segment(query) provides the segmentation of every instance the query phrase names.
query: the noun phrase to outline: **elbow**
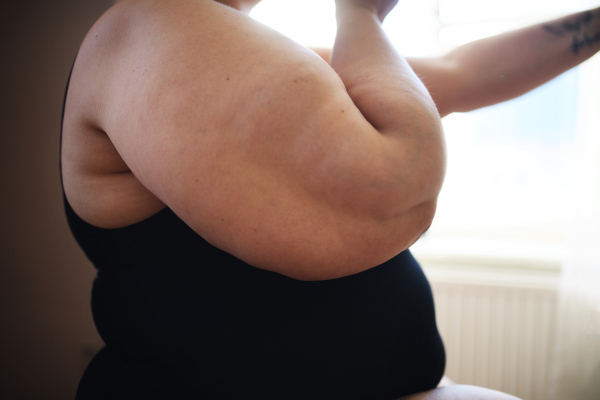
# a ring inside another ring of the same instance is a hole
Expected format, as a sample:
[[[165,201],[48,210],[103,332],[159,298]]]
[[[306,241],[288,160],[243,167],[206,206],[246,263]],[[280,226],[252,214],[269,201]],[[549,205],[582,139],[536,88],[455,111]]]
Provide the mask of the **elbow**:
[[[419,205],[420,209],[418,211],[420,214],[420,219],[418,225],[416,228],[416,237],[411,241],[407,247],[408,248],[411,246],[423,236],[430,228],[433,222],[437,209],[437,197],[433,200]]]
[[[410,211],[419,212],[421,216],[420,220],[425,226],[421,233],[428,229],[435,214],[437,200],[445,178],[446,168],[446,149],[443,129],[438,117],[438,121],[434,121],[425,128],[427,133],[420,133],[413,146],[404,146],[395,168],[395,179],[398,183],[390,200],[395,202],[394,207],[390,204],[388,209],[392,216],[401,215]]]
[[[397,252],[404,251],[414,244],[422,235],[430,229],[437,211],[437,197],[416,205],[403,213],[389,219],[387,223],[394,227],[395,231],[393,235],[398,245]]]
[[[341,264],[330,261],[315,269],[303,270],[296,275],[296,279],[307,280],[316,280],[333,279],[348,276],[381,265],[409,248],[420,239],[425,232],[431,227],[436,212],[437,198],[415,206],[403,214],[387,220],[379,220],[376,228],[367,230],[362,233],[368,233],[369,237],[363,236],[360,241],[345,247],[344,253],[337,256],[335,261],[346,260]]]
[[[383,264],[407,249],[415,243],[431,226],[436,210],[437,201],[435,199],[417,205],[400,215],[387,219],[377,219],[367,218],[355,225],[356,220],[351,224],[352,228],[339,230],[333,234],[336,240],[330,241],[328,237],[321,241],[313,242],[318,245],[303,248],[302,254],[292,258],[304,261],[279,263],[267,268],[293,279],[303,281],[316,281],[336,279],[356,274]],[[348,227],[343,219],[339,219],[339,224]]]

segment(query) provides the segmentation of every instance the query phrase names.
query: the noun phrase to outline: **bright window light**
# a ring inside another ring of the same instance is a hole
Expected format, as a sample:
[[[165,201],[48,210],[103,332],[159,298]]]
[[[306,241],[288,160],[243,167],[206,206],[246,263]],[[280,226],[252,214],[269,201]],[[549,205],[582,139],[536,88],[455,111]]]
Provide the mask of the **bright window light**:
[[[575,216],[585,200],[578,177],[582,174],[582,142],[591,134],[588,125],[589,107],[599,107],[596,96],[586,89],[586,82],[597,80],[600,69],[582,67],[567,72],[543,86],[514,100],[468,113],[455,113],[444,119],[449,155],[447,177],[439,199],[438,212],[430,231],[413,249],[422,259],[441,251],[454,256],[480,256],[483,251],[491,257],[523,257],[521,249],[527,249],[530,259],[563,258]],[[597,6],[597,2],[578,0],[567,2],[559,0],[509,0],[502,2],[466,0],[440,0],[440,46],[448,50],[461,44]],[[592,168],[600,168],[597,160]]]
[[[481,0],[439,0],[440,19],[444,25],[498,20],[507,19],[515,19],[525,17],[533,17],[543,14],[562,14],[585,9],[591,7],[590,0],[505,0],[501,1]]]
[[[264,0],[252,10],[251,17],[302,44],[309,47],[332,47],[335,39],[336,30],[335,15],[335,6],[333,1],[321,0]]]
[[[334,0],[264,0],[252,10],[251,17],[302,44],[309,47],[322,47],[331,48],[334,43],[336,31],[335,10]],[[401,1],[398,5],[388,16],[384,23],[384,28],[391,40],[398,49],[400,53],[406,56],[429,56],[439,51],[438,38],[439,25],[436,8],[436,0],[422,0],[418,1]]]
[[[565,242],[569,225],[582,200],[577,198],[576,176],[581,174],[581,137],[590,134],[583,122],[588,114],[582,110],[600,107],[596,95],[585,88],[585,82],[597,80],[600,70],[581,67],[573,70],[520,98],[470,113],[456,113],[444,118],[449,154],[447,178],[439,200],[437,216],[428,234],[414,248],[438,249],[445,248],[460,252],[480,252],[504,254],[511,251],[506,244],[510,242],[514,251],[525,248],[541,257],[560,254],[560,245]],[[383,25],[391,40],[401,54],[408,57],[435,57],[464,43],[597,6],[597,0],[458,0],[402,0],[390,14]],[[311,47],[331,47],[335,39],[335,8],[333,0],[263,0],[250,16],[302,44]],[[600,161],[592,167],[600,169]]]
[[[579,72],[575,69],[524,96],[505,103],[468,113],[455,113],[444,119],[449,155],[447,178],[440,198],[438,211],[432,232],[455,235],[498,237],[526,237],[553,241],[565,239],[567,225],[572,216],[577,166],[576,148],[577,132]]]
[[[564,15],[591,8],[594,4],[589,0],[572,0],[567,2],[563,0],[506,0],[501,2],[488,0],[439,0],[439,18],[441,25],[439,41],[442,47],[447,50],[474,40],[480,39],[548,20]]]

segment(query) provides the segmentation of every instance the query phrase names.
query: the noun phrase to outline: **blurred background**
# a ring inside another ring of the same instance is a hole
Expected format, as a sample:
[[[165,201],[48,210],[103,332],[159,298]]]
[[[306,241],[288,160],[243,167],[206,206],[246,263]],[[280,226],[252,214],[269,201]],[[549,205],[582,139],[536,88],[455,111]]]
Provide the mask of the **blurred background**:
[[[467,113],[453,113],[444,119],[449,155],[448,174],[433,227],[412,249],[432,283],[436,301],[438,324],[448,352],[447,375],[457,382],[499,389],[527,400],[599,400],[600,371],[600,55],[534,91],[510,102]],[[96,19],[113,4],[112,0],[49,0],[5,1],[0,6],[1,84],[0,103],[0,399],[72,399],[86,364],[103,345],[93,326],[89,302],[94,270],[69,233],[63,211],[58,164],[61,107],[68,74],[82,39]],[[467,42],[600,5],[597,0],[418,0],[402,0],[383,25],[401,54],[410,57],[437,56]],[[313,47],[331,47],[335,34],[334,5],[332,0],[263,0],[251,16],[301,43]]]

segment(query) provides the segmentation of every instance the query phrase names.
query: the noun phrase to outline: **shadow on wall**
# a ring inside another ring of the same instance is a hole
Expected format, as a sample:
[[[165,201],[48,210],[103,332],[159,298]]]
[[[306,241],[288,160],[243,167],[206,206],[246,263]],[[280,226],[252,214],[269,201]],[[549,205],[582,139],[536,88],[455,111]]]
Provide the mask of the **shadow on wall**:
[[[89,303],[94,270],[73,239],[67,226],[63,210],[59,171],[59,141],[60,117],[65,86],[69,71],[80,44],[88,30],[104,11],[112,5],[112,0],[83,1],[79,0],[35,0],[26,2],[11,0],[0,2],[0,80],[0,365],[0,398],[7,400],[27,400],[31,399],[62,400],[74,398],[77,384],[89,359],[103,345],[93,325]]]

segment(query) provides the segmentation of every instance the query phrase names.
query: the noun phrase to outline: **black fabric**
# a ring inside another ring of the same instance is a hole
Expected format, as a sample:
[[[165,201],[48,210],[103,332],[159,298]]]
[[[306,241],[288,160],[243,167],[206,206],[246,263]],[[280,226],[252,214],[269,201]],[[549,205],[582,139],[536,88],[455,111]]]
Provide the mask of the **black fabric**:
[[[90,225],[77,216],[65,198],[65,211],[73,234],[98,271],[92,293],[92,310],[97,329],[107,345],[91,362],[80,383],[76,400],[135,399],[155,399],[336,400],[389,400],[435,387],[443,375],[445,360],[444,348],[437,330],[431,291],[423,272],[408,250],[384,264],[358,274],[328,281],[304,282],[253,267],[211,245],[191,229],[168,208],[139,223],[119,229],[103,229]]]
[[[137,364],[129,362],[108,347],[104,347],[94,358],[87,368],[81,380],[76,396],[78,398],[93,400],[130,400],[134,399],[155,400],[161,400],[166,399],[157,385],[164,382],[164,377],[169,375],[164,373],[158,376],[154,373],[163,367],[159,364]]]

